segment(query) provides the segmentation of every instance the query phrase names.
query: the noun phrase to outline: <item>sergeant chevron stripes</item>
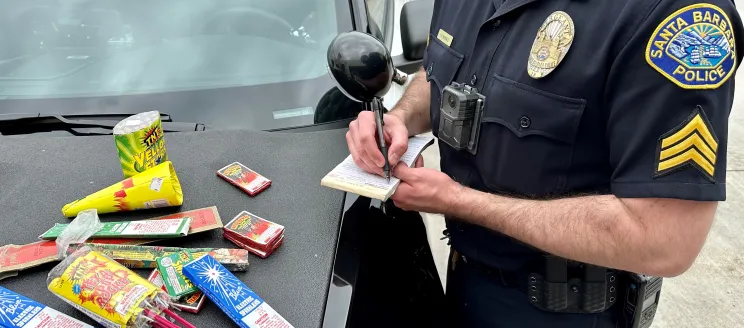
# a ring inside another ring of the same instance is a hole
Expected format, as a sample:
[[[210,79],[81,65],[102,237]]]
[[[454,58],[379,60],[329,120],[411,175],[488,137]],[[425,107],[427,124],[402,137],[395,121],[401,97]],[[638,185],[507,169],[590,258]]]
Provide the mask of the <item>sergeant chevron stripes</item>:
[[[657,154],[656,172],[655,176],[658,177],[672,173],[687,166],[692,166],[699,170],[710,181],[715,182],[714,176],[718,145],[718,140],[706,116],[701,107],[697,106],[688,119],[682,124],[668,132],[659,139]]]

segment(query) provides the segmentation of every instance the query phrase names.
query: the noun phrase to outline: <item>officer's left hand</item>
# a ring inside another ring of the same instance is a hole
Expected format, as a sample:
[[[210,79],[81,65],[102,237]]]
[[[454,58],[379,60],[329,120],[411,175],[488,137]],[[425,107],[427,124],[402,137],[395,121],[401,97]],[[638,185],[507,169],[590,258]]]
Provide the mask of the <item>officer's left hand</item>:
[[[396,191],[391,198],[396,206],[404,210],[431,213],[445,213],[453,197],[461,186],[453,180],[447,175],[437,170],[422,167],[423,165],[421,158],[418,158],[415,168],[411,168],[402,163],[396,166],[392,175],[402,180]]]

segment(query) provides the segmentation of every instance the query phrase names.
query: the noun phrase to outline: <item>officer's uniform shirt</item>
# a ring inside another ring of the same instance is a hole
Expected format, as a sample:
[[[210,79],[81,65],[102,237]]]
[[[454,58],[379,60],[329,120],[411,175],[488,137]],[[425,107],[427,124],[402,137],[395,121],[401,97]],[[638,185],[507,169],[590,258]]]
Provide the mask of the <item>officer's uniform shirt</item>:
[[[431,121],[434,134],[438,132],[442,89],[454,81],[474,86],[487,97],[477,155],[455,150],[440,141],[441,169],[456,181],[475,189],[516,197],[549,198],[590,194],[613,194],[621,198],[670,198],[705,201],[725,201],[726,155],[729,114],[733,103],[735,69],[741,61],[740,51],[744,49],[736,37],[744,36],[740,18],[731,0],[710,0],[705,3],[689,0],[466,0],[436,0],[424,65],[431,88]],[[504,269],[515,269],[538,257],[538,250],[496,232],[448,218],[447,224],[452,246],[467,257]],[[570,35],[572,43],[562,60],[554,52]],[[533,58],[558,61],[558,65],[551,71]],[[543,38],[536,37],[546,19],[558,21],[544,30]],[[566,25],[565,15],[573,22],[573,33]]]

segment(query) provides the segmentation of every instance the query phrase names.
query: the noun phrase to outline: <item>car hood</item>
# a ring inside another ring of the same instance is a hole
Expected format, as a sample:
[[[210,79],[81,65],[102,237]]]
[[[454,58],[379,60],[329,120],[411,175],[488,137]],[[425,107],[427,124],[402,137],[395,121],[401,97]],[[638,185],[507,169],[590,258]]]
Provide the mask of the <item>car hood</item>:
[[[184,196],[184,203],[181,207],[139,211],[100,216],[105,221],[137,220],[179,211],[216,206],[224,223],[245,209],[285,226],[286,241],[265,261],[252,256],[249,271],[236,274],[296,327],[320,327],[331,276],[345,193],[320,186],[321,178],[347,156],[343,129],[311,133],[273,133],[254,131],[225,131],[165,134],[166,150],[180,181]],[[0,199],[3,209],[0,213],[0,246],[7,244],[24,245],[38,240],[38,236],[57,223],[70,223],[59,211],[64,204],[121,181],[123,177],[112,136],[47,138],[17,137],[0,137]],[[48,266],[20,272],[19,277],[2,280],[2,285],[44,304],[92,324],[90,318],[66,305],[63,301],[46,290]],[[236,160],[273,180],[272,187],[252,198],[215,175],[216,171]],[[156,244],[164,246],[233,248],[238,247],[222,238],[220,231],[211,231]],[[189,318],[198,326],[231,327],[235,325],[215,306],[206,306],[200,314]],[[139,270],[145,277],[148,271]]]

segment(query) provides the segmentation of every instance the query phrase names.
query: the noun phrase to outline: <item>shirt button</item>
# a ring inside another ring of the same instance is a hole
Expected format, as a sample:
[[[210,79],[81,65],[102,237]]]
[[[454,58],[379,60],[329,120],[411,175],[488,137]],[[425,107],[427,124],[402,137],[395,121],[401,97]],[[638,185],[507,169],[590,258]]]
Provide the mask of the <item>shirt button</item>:
[[[531,120],[526,116],[522,116],[519,121],[520,127],[524,128],[528,128],[531,124]]]
[[[492,26],[494,30],[498,28],[500,26],[501,22],[500,20],[496,20],[492,25]]]
[[[471,86],[475,86],[477,81],[477,76],[474,74],[471,79],[470,82]]]
[[[433,64],[430,64],[428,67],[426,73],[427,71],[427,75],[431,75],[433,70]]]

